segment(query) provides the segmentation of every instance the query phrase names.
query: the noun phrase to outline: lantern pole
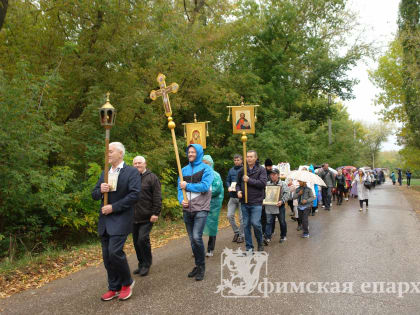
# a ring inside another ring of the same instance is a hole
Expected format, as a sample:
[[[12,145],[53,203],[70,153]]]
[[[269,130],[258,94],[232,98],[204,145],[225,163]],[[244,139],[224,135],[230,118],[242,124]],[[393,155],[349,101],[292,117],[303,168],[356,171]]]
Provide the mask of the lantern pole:
[[[99,109],[101,125],[105,127],[105,152],[104,161],[105,159],[104,166],[104,183],[108,184],[109,174],[109,151],[110,131],[115,122],[115,118],[116,112],[115,108],[111,105],[109,98],[110,94],[111,93],[107,92],[107,96],[106,103]],[[104,206],[108,204],[108,192],[103,193],[103,202]]]
[[[105,127],[105,156],[104,175],[104,183],[108,183],[109,167],[109,147],[110,131],[110,127]],[[108,192],[105,192],[104,195],[104,206],[108,204]]]

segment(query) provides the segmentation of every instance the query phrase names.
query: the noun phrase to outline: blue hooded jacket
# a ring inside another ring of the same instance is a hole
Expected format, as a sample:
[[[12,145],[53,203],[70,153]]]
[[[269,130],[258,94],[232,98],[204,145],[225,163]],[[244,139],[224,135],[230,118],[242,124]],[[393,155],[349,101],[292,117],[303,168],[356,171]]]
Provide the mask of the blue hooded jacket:
[[[184,207],[183,210],[191,212],[204,210],[209,211],[210,210],[211,192],[211,187],[214,177],[212,168],[208,165],[202,162],[202,160],[204,153],[202,146],[198,144],[190,144],[186,150],[187,154],[190,147],[194,147],[197,153],[196,160],[182,168],[183,179],[187,182],[186,190],[189,203],[188,207]],[[180,180],[178,177],[178,199],[181,204],[183,200],[183,195],[179,184]]]
[[[313,207],[317,207],[318,205],[318,192],[319,190],[318,185],[315,184],[314,186],[315,194],[313,202]],[[313,173],[315,173],[315,170],[313,165],[311,164],[309,168],[309,170]]]

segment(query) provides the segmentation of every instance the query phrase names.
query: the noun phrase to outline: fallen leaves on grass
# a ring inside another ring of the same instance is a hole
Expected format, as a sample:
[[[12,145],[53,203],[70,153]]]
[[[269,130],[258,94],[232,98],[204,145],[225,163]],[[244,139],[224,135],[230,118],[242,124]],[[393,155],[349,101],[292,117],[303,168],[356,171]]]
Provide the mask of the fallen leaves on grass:
[[[25,266],[14,270],[6,274],[0,275],[0,298],[5,298],[22,291],[29,289],[39,288],[45,284],[57,279],[62,278],[81,270],[92,266],[96,266],[102,263],[102,253],[100,243],[84,248],[80,248],[63,252],[63,254],[55,258],[47,257],[40,261],[35,259]],[[186,235],[185,227],[183,221],[174,223],[170,223],[163,227],[157,227],[153,229],[150,236],[152,248],[155,249],[166,245],[169,241],[181,238]],[[225,210],[220,214],[219,225],[219,229],[229,226]],[[124,250],[128,256],[134,252],[134,246],[131,237],[126,243]]]
[[[404,195],[406,196],[414,211],[419,215],[420,215],[420,188],[419,186],[405,187],[407,186],[402,186],[398,188],[403,191]]]

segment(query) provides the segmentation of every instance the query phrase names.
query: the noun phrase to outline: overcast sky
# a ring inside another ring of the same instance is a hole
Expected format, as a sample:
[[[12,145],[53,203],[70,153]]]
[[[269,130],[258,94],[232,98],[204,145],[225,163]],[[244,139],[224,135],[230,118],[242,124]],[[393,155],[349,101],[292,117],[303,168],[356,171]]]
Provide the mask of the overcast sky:
[[[399,0],[349,0],[349,7],[359,15],[359,21],[361,25],[365,30],[363,33],[365,39],[369,42],[374,41],[376,47],[380,47],[384,53],[389,42],[392,41],[397,31],[397,24]],[[359,79],[360,83],[354,88],[355,99],[344,102],[350,114],[351,119],[359,121],[370,122],[377,121],[380,116],[376,114],[381,108],[373,105],[375,95],[379,92],[369,80],[367,70],[370,69],[375,69],[377,64],[376,60],[366,60],[361,62],[349,73],[353,77]],[[400,148],[395,144],[396,136],[391,136],[387,142],[382,146],[382,151],[395,150]]]

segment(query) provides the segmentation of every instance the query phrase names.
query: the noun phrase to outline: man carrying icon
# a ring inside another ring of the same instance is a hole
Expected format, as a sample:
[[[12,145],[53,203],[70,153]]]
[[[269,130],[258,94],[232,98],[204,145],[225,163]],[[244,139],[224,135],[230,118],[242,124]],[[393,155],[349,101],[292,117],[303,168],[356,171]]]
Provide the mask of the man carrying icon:
[[[237,195],[240,200],[245,234],[245,239],[247,254],[251,254],[254,248],[252,239],[251,226],[253,227],[258,247],[258,251],[263,251],[264,249],[261,221],[262,205],[264,198],[265,188],[267,181],[267,174],[265,168],[257,163],[258,156],[256,151],[251,150],[247,152],[246,160],[247,158],[247,174],[245,177],[243,167],[238,174],[238,181],[236,187]],[[244,199],[245,189],[245,184],[247,183],[248,201],[246,204]]]
[[[113,179],[113,185],[104,182],[104,173],[102,173],[92,193],[93,200],[101,200],[101,208],[99,216],[98,228],[98,232],[101,238],[102,252],[105,267],[107,271],[108,281],[108,291],[100,297],[104,302],[118,297],[121,300],[126,300],[131,297],[133,287],[135,282],[131,277],[130,269],[123,249],[126,239],[132,230],[133,220],[133,206],[138,199],[141,187],[141,179],[138,171],[133,167],[126,165],[123,160],[125,152],[125,147],[119,142],[114,142],[109,144],[109,162],[111,166],[108,177]],[[107,191],[109,204],[103,206],[103,194]]]
[[[234,233],[234,236],[232,242],[243,243],[244,239],[244,228],[241,209],[239,199],[236,192],[236,186],[238,174],[241,168],[243,163],[241,155],[235,153],[234,158],[234,166],[229,170],[226,181],[226,186],[228,187],[229,197],[227,216]],[[235,219],[235,214],[237,208],[239,212],[240,227],[237,226]]]

